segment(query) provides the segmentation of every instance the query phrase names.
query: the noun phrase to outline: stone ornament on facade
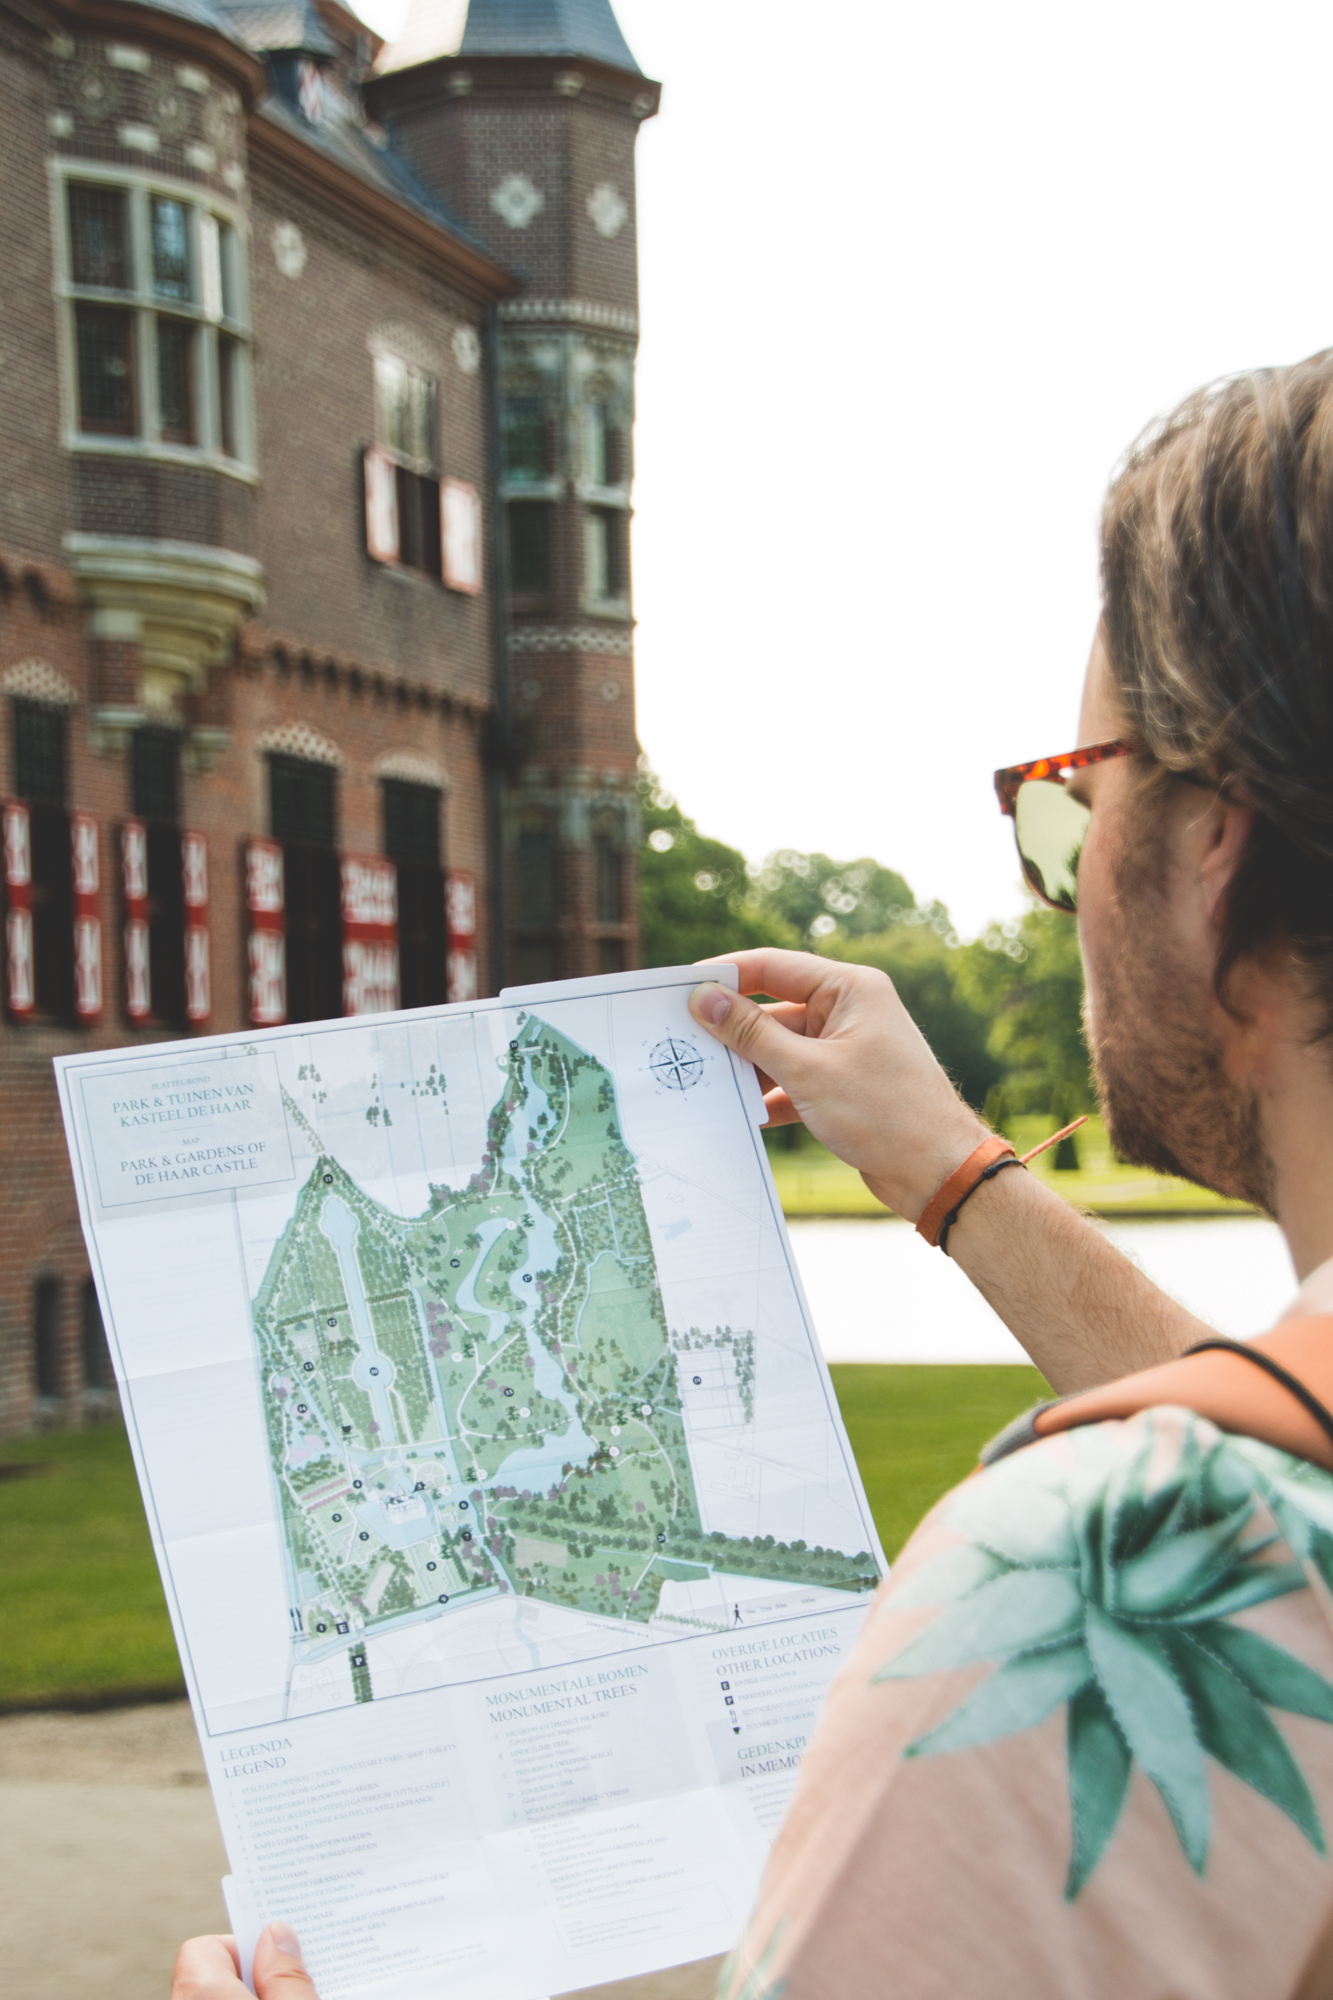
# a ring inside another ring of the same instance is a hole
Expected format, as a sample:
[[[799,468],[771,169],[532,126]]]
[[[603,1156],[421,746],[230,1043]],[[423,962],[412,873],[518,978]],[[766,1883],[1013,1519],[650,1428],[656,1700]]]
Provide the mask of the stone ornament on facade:
[[[600,692],[602,700],[609,704],[617,701],[621,698],[622,690],[618,682],[608,680],[601,683]]]
[[[308,254],[303,234],[295,223],[286,221],[275,224],[270,239],[275,262],[280,273],[290,280],[300,279],[306,267]]]
[[[208,669],[228,657],[240,626],[264,601],[263,569],[255,559],[229,550],[200,544],[78,532],[65,534],[64,547],[94,636],[127,640],[138,646],[137,704],[171,719],[180,696],[200,692],[206,684]]]
[[[447,774],[436,760],[409,752],[396,752],[380,757],[373,766],[376,779],[412,783],[440,790],[447,790]]]
[[[490,208],[513,230],[523,230],[545,209],[546,198],[525,173],[513,172],[506,176],[490,193]]]
[[[607,240],[614,239],[620,232],[629,216],[629,205],[613,184],[603,181],[589,194],[586,205],[588,214],[599,234]]]
[[[623,630],[595,628],[520,627],[511,634],[508,647],[512,653],[531,653],[575,651],[604,656],[630,658],[632,650],[631,634]]]
[[[455,362],[462,373],[469,376],[477,373],[481,359],[481,346],[476,331],[471,326],[461,325],[454,330],[451,344]]]
[[[333,742],[305,723],[291,723],[266,731],[258,738],[256,747],[262,753],[275,754],[342,769],[346,763],[343,754]]]
[[[190,124],[195,108],[183,92],[173,85],[164,85],[153,95],[150,105],[150,115],[159,132],[167,139],[179,138]]]
[[[207,136],[221,153],[233,153],[238,149],[240,135],[239,102],[233,94],[218,92],[210,95],[204,111],[204,127]]]
[[[118,113],[123,102],[119,77],[109,73],[104,65],[91,60],[78,67],[69,78],[69,88],[78,108],[90,123],[103,123]]]
[[[48,663],[38,658],[29,658],[7,669],[0,679],[0,691],[10,697],[16,697],[52,707],[69,708],[76,704],[77,697],[70,683]]]

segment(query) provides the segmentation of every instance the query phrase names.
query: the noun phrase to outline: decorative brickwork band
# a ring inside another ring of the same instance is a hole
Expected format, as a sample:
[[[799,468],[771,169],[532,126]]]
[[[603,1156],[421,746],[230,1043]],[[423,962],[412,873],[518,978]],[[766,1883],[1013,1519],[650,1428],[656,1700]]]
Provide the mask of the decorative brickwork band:
[[[10,1015],[17,1020],[29,1019],[35,1006],[35,977],[33,944],[31,838],[29,812],[25,803],[12,801],[4,806],[4,854],[6,897],[6,998]]]
[[[254,1026],[280,1025],[286,1021],[287,1003],[285,951],[285,898],[283,849],[278,842],[255,838],[244,845],[246,891],[248,983],[248,1018]]]
[[[446,875],[447,956],[447,998],[452,1002],[475,999],[478,988],[476,937],[476,879],[471,871],[453,870]]]
[[[147,1021],[152,1015],[147,828],[140,820],[123,822],[120,834],[124,914],[125,1013],[133,1022]]]
[[[76,704],[75,692],[68,680],[45,661],[31,657],[7,669],[0,683],[0,689],[4,694],[59,708],[69,708]]]
[[[212,1010],[207,842],[202,833],[186,830],[181,837],[182,881],[184,910],[185,1010],[187,1021],[196,1026],[208,1023]]]
[[[342,951],[343,961],[343,1014],[360,1015],[395,1010],[399,1004],[399,963],[397,871],[394,863],[381,857],[346,855],[341,858]]]
[[[508,640],[510,653],[578,652],[611,657],[630,658],[632,653],[632,634],[623,629],[582,626],[571,628],[528,626],[515,629]]]
[[[103,1007],[102,946],[99,899],[100,879],[98,822],[91,815],[75,812],[70,815],[74,945],[74,1011],[78,1020],[86,1023],[100,1018]]]
[[[579,325],[637,336],[639,329],[638,315],[631,310],[580,300],[547,300],[527,298],[503,302],[499,308],[499,317],[505,322],[538,322]]]

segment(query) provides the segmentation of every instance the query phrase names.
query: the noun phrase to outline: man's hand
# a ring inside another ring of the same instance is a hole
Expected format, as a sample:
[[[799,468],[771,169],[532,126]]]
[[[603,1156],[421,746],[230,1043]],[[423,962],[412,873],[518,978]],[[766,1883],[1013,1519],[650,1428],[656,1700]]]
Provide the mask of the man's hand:
[[[874,969],[778,949],[736,953],[741,995],[709,982],[693,990],[690,1011],[713,1035],[757,1067],[773,1124],[803,1121],[815,1137],[860,1172],[876,1198],[914,1222],[938,1187],[986,1136],[985,1127],[961,1099],[885,975]],[[758,991],[777,996],[777,1004],[764,1007],[742,996]]]
[[[912,1222],[987,1132],[956,1092],[885,976],[876,970],[786,951],[761,950],[737,953],[741,995],[706,981],[690,994],[691,1014],[719,1040],[756,1065],[774,1124],[802,1120],[817,1138],[860,1173],[877,1198]],[[949,1235],[948,1256],[968,1275],[1059,1393],[1085,1388],[1171,1358],[1212,1331],[1152,1285],[1094,1226],[1035,1176],[1007,1171],[966,1205]],[[778,996],[766,1008],[743,996],[758,991]]]
[[[248,2000],[248,1993],[239,1976],[239,1958],[233,1937],[227,1936],[203,1936],[185,1942],[177,1956],[170,2000]],[[297,1936],[285,1923],[275,1922],[266,1926],[256,1946],[254,1968],[257,2000],[318,2000],[317,1992],[304,1967]]]

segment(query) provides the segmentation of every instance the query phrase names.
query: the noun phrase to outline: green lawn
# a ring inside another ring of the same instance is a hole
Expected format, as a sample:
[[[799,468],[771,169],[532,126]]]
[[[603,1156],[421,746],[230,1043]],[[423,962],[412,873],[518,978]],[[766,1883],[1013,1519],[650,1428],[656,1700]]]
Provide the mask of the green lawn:
[[[37,1464],[43,1470],[29,1477],[0,1477],[0,1709],[71,1698],[90,1700],[181,1690],[180,1673],[125,1434],[119,1427],[108,1426],[0,1442],[0,1466]],[[843,1364],[831,1371],[885,1549],[892,1557],[925,1510],[974,1466],[979,1445],[1045,1391],[1038,1373],[1027,1367]]]
[[[979,1449],[1012,1419],[1050,1391],[1037,1370],[1028,1366],[837,1364],[830,1368],[840,1405],[886,1554],[892,1559],[929,1507],[976,1466]]]
[[[1070,1202],[1102,1217],[1252,1215],[1253,1208],[1188,1183],[1123,1165],[1115,1159],[1101,1119],[1094,1116],[1077,1136],[1079,1170],[1055,1172],[1053,1151],[1033,1162],[1031,1170]],[[870,1194],[859,1174],[797,1128],[778,1128],[766,1140],[783,1210],[789,1216],[885,1217],[889,1213]],[[1056,1128],[1050,1118],[1017,1118],[1007,1135],[1021,1153],[1037,1145]]]
[[[80,1431],[49,1432],[35,1438],[0,1441],[0,1464],[38,1464],[44,1469],[34,1477],[0,1477],[0,1705],[38,1703],[46,1696],[86,1696],[181,1686],[180,1671],[125,1433],[119,1426],[107,1425]]]

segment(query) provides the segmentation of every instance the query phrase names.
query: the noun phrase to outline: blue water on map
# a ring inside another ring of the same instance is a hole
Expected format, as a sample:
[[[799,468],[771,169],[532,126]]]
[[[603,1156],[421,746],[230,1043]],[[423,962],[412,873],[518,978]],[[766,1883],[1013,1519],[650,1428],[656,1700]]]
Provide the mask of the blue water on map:
[[[576,1417],[563,1436],[547,1438],[540,1446],[523,1447],[510,1454],[498,1468],[491,1483],[524,1486],[537,1490],[558,1484],[565,1464],[584,1465],[598,1448]]]
[[[531,1225],[523,1224],[527,1250],[522,1267],[508,1278],[513,1304],[501,1312],[480,1304],[474,1286],[490,1251],[510,1225],[504,1218],[492,1218],[478,1227],[480,1247],[471,1271],[456,1293],[459,1306],[486,1319],[491,1342],[501,1339],[511,1320],[519,1320],[531,1361],[533,1392],[562,1405],[571,1419],[565,1433],[512,1451],[487,1483],[540,1488],[558,1483],[565,1463],[585,1464],[598,1448],[582,1427],[576,1399],[566,1383],[560,1364],[538,1336],[535,1323],[540,1302],[538,1274],[555,1271],[560,1251],[552,1216],[534,1206]],[[532,1130],[542,1130],[544,1139],[555,1136],[555,1128],[537,1126],[540,1115],[551,1117],[549,1098],[531,1075],[531,1057],[525,1051],[526,1100],[512,1118],[505,1138],[502,1161],[505,1171],[522,1181]]]

